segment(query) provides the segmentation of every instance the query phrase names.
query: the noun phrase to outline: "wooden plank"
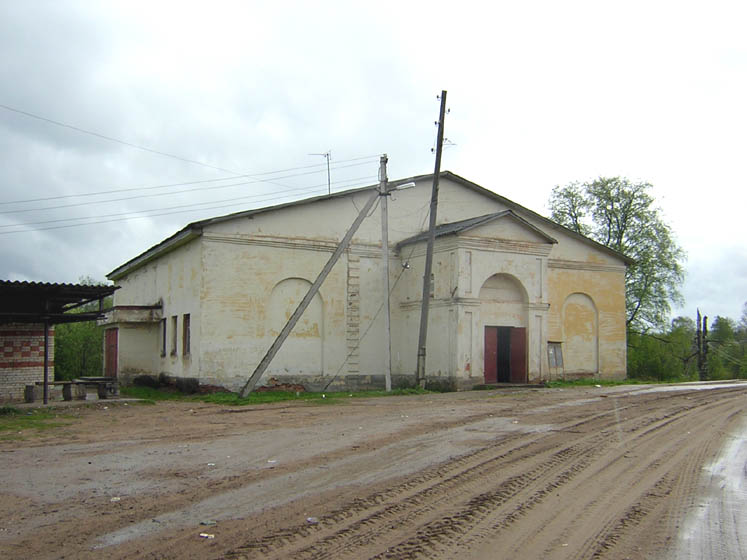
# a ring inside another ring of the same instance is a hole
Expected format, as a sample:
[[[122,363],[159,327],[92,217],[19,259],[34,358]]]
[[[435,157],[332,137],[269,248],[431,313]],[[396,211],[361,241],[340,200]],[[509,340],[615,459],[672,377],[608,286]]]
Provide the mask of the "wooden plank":
[[[497,358],[498,336],[498,328],[496,327],[486,326],[484,336],[484,375],[486,384],[497,383]]]
[[[105,331],[105,368],[104,373],[106,377],[113,378],[117,378],[118,346],[118,328],[110,328]]]
[[[522,327],[511,328],[510,335],[510,383],[527,383],[527,355],[526,332],[526,328]]]

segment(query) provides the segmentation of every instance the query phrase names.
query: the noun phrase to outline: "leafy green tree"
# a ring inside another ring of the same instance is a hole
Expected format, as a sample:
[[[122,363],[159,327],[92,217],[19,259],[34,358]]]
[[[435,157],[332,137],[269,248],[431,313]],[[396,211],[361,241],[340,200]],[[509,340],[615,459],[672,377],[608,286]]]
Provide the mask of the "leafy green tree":
[[[685,317],[677,317],[672,321],[671,326],[667,331],[654,334],[634,332],[629,333],[628,342],[628,374],[631,378],[650,379],[664,381],[696,379],[697,375],[694,350],[695,324],[693,320]]]
[[[591,182],[554,187],[549,204],[553,220],[574,231],[590,238],[633,259],[626,271],[626,301],[628,329],[643,332],[653,329],[665,330],[672,303],[680,303],[682,299],[679,289],[684,279],[683,263],[684,253],[677,243],[670,228],[665,222],[660,209],[654,206],[654,200],[650,193],[652,186],[645,182],[634,183],[625,178],[616,177],[610,178],[601,177]]]
[[[84,376],[103,376],[103,358],[104,328],[97,325],[96,321],[85,321],[59,324],[55,326],[55,379],[60,380],[71,379]],[[98,302],[92,302],[87,305],[73,310],[72,313],[98,310]],[[89,277],[84,277],[79,280],[79,284],[90,285],[104,285]],[[111,305],[111,298],[106,298],[104,307]]]
[[[747,378],[747,302],[745,302],[743,306],[742,316],[736,330],[735,334],[737,345],[737,357],[740,363],[739,378]]]
[[[104,329],[98,326],[94,320],[85,322],[59,324],[55,328],[55,379],[60,380],[71,379],[84,376],[103,376],[103,345]]]
[[[717,316],[712,323],[708,337],[709,344],[708,361],[708,374],[711,379],[724,379],[739,378],[746,373],[744,354],[744,345],[740,341],[738,337],[741,333],[735,321],[727,317]]]

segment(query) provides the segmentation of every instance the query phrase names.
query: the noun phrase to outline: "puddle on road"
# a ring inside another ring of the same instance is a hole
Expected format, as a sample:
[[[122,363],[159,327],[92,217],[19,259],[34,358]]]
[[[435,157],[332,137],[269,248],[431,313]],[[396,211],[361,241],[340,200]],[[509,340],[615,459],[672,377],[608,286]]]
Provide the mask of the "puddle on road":
[[[685,559],[719,558],[725,560],[747,558],[747,540],[744,535],[747,524],[747,417],[738,430],[728,436],[728,440],[718,459],[703,469],[705,485],[703,498],[696,500],[696,508],[688,514],[681,528],[676,558]]]
[[[649,393],[660,392],[703,390],[710,390],[728,388],[734,388],[739,387],[743,388],[747,387],[747,383],[742,382],[726,383],[702,383],[698,382],[694,383],[671,385],[660,385],[649,388],[633,391],[636,395]]]

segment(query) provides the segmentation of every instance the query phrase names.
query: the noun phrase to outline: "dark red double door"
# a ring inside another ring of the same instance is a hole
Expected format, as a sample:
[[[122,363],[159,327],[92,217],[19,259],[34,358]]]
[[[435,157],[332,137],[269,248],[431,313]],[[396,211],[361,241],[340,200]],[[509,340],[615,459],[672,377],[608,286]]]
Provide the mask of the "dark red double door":
[[[105,330],[105,362],[104,373],[106,377],[116,378],[118,373],[117,369],[118,357],[118,328],[112,328]]]
[[[484,367],[485,383],[527,383],[526,328],[518,327],[485,326],[484,351]]]

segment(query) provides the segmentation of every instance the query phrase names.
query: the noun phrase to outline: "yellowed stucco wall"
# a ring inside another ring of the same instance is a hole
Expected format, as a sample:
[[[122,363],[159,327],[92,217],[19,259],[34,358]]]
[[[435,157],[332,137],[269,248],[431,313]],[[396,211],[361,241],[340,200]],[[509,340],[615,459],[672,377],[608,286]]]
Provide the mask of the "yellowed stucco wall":
[[[548,340],[560,342],[567,346],[572,342],[575,335],[587,338],[595,331],[597,340],[585,340],[589,345],[597,345],[598,368],[596,372],[577,362],[568,351],[564,351],[565,371],[553,372],[557,375],[575,376],[596,373],[601,377],[613,379],[624,378],[626,369],[626,351],[624,267],[618,267],[575,263],[564,260],[549,262],[550,298],[553,303],[550,310]],[[579,294],[585,295],[593,302],[593,306],[585,304]],[[578,321],[584,322],[579,326]]]

